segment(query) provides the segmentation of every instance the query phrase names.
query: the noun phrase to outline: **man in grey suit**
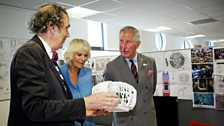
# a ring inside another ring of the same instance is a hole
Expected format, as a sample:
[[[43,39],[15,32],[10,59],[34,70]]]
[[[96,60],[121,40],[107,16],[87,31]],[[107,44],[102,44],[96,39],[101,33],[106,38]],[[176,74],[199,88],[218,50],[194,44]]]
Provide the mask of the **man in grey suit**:
[[[78,99],[73,100],[72,96],[67,84],[64,80],[55,61],[52,61],[52,50],[57,50],[62,47],[64,42],[69,35],[68,28],[70,27],[68,15],[64,8],[59,6],[50,4],[42,7],[34,16],[29,25],[30,30],[35,33],[34,37],[17,50],[13,58],[11,65],[10,79],[11,83],[11,94],[10,109],[8,121],[8,126],[74,126],[74,120],[80,120],[85,119],[86,116],[94,116],[100,114],[104,114],[104,111],[111,111],[116,107],[119,99],[116,94],[108,93],[100,93]],[[102,109],[103,111],[97,111]]]
[[[136,51],[140,45],[140,38],[139,31],[135,28],[131,26],[124,26],[120,31],[119,37],[120,37],[119,45],[120,55],[115,59],[107,64],[104,74],[104,79],[112,81],[120,81],[125,82],[135,87],[137,91],[137,100],[136,105],[132,111],[126,112],[121,112],[113,113],[113,121],[112,119],[113,126],[157,126],[156,116],[156,112],[154,104],[153,95],[155,91],[156,87],[157,77],[157,73],[156,64],[154,59],[141,54]],[[132,61],[134,64],[133,66]]]

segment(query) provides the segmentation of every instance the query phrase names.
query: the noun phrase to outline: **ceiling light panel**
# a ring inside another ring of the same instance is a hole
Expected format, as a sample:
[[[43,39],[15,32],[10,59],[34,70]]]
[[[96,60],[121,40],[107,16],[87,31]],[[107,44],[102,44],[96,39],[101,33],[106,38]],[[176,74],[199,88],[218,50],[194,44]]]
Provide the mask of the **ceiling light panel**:
[[[70,17],[77,18],[81,18],[85,17],[90,16],[101,13],[101,12],[94,10],[89,9],[81,7],[77,7],[79,6],[72,8],[67,10],[68,13]]]

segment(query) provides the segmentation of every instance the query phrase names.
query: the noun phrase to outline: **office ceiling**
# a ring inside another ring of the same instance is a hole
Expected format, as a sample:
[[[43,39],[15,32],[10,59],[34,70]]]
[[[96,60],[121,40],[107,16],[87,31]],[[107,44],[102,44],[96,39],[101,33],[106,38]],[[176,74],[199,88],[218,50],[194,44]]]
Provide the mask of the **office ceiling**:
[[[41,5],[52,2],[61,4],[66,6],[69,8],[74,6],[78,6],[99,11],[103,13],[83,18],[85,19],[108,23],[120,26],[128,25],[132,25],[142,30],[153,28],[160,26],[165,26],[173,29],[162,32],[168,35],[180,36],[182,37],[199,34],[203,34],[207,36],[202,38],[197,38],[198,40],[203,41],[208,41],[215,40],[224,39],[224,0],[0,0],[0,4],[6,5],[32,10],[36,10]]]

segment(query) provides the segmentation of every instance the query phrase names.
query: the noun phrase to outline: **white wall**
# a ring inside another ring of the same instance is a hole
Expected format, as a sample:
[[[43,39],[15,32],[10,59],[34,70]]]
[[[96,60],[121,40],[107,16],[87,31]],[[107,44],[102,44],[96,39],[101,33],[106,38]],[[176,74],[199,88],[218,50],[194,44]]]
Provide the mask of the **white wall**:
[[[111,24],[108,24],[104,25],[104,26],[106,30],[104,31],[105,39],[104,37],[105,41],[105,42],[104,46],[105,50],[117,50],[119,49],[118,45],[119,47],[119,31],[121,27],[112,25]]]
[[[155,36],[154,38],[155,34],[153,33],[144,31],[140,31],[140,36],[141,44],[138,50],[138,52],[147,52],[158,51],[157,47],[156,49],[155,38],[154,40]]]
[[[69,43],[72,39],[77,38],[87,39],[86,40],[88,39],[88,32],[87,21],[82,19],[80,19],[70,18],[70,25],[71,25],[69,29],[70,37],[66,39],[68,40],[65,41],[65,45],[67,45],[67,43]]]
[[[180,49],[183,41],[184,41],[184,38],[175,36],[170,36],[166,35],[166,40],[167,42],[165,50],[169,50]]]
[[[34,34],[30,34],[28,30],[27,23],[34,12],[34,11],[27,10],[16,8],[0,5],[0,16],[1,14],[0,23],[0,37],[15,38],[23,38],[27,39],[31,38]],[[70,38],[66,40],[66,44],[74,38],[79,38],[88,39],[87,21],[86,20],[76,19],[70,19],[71,28],[70,29]],[[106,36],[105,50],[118,50],[119,40],[119,31],[121,27],[120,26],[116,26],[109,24],[107,24],[107,30],[105,33],[107,37]],[[139,49],[138,48],[138,52],[148,52],[157,51],[155,43],[154,34],[154,33],[147,32],[143,31],[140,31],[141,41],[142,42]],[[5,101],[0,101],[0,126],[6,126],[9,108],[9,100]],[[182,37],[171,36],[167,36],[167,45],[166,50],[179,49],[181,46]],[[92,56],[97,55],[95,51]],[[111,54],[111,52],[108,52],[104,54]],[[100,53],[102,54],[101,50]]]
[[[1,112],[0,117],[0,126],[7,126],[7,122],[8,118],[9,110],[10,101],[8,100],[0,102],[0,114]]]
[[[10,7],[0,5],[0,16],[1,14],[0,23],[0,37],[15,38],[24,38],[26,39],[31,37],[31,35],[28,30],[27,20],[30,19],[31,15],[32,15],[33,11],[21,9]]]

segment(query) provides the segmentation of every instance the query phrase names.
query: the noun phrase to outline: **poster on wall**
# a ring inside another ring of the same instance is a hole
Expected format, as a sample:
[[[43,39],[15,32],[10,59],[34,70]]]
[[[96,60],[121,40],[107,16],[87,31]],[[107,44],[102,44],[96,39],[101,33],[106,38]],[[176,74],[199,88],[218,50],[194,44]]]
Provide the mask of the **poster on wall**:
[[[191,52],[190,48],[185,50],[179,50],[163,51],[151,52],[143,53],[144,55],[155,58],[157,66],[157,85],[156,90],[154,95],[157,96],[176,96],[180,99],[193,99],[193,93],[192,78],[191,57]],[[107,63],[117,57],[117,55],[111,55],[109,56],[103,56],[93,57],[88,60],[86,64],[86,66],[91,68],[93,73],[93,77],[95,81],[95,85],[103,81],[103,73]]]
[[[213,49],[214,59],[213,57],[214,61],[214,75],[213,73],[214,81],[214,94],[215,108],[218,109],[224,110],[224,47],[214,47]]]
[[[209,108],[213,108],[215,107],[214,90],[214,80],[212,76],[213,74],[213,52],[212,48],[193,48],[195,49],[191,49],[191,53],[192,69],[192,79],[193,85],[192,83],[193,91],[193,107],[200,107]]]
[[[180,99],[192,99],[193,97],[192,89],[191,62],[191,52],[190,48],[185,50],[180,50],[160,51],[156,52],[142,53],[144,54],[155,59],[157,66],[157,86],[156,91],[154,95],[157,96],[177,96],[179,100]]]
[[[18,48],[24,43],[27,41],[24,39],[16,39],[4,38],[0,38],[0,71],[0,100],[6,100],[10,98],[10,66],[13,55],[17,49]]]
[[[192,57],[192,71],[193,91],[194,96],[193,99],[193,107],[202,108],[203,108],[224,109],[224,57],[224,48],[220,47],[216,47],[212,48],[202,48],[192,49],[191,55]]]

